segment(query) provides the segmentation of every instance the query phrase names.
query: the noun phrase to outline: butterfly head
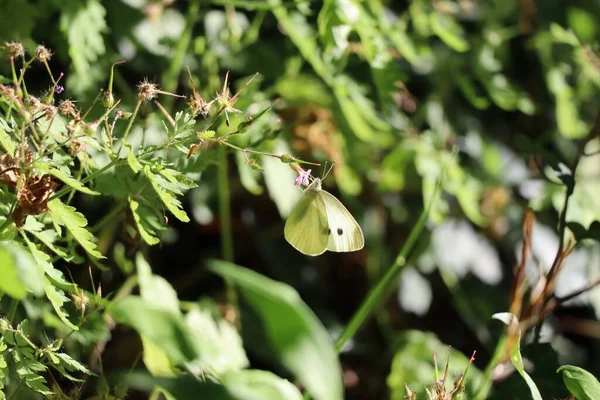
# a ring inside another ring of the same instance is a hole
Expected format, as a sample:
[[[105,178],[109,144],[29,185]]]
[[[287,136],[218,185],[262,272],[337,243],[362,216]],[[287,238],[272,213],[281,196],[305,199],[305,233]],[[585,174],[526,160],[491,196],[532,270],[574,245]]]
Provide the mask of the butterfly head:
[[[321,179],[319,178],[314,178],[306,188],[305,190],[318,192],[318,191],[322,190],[322,186]]]

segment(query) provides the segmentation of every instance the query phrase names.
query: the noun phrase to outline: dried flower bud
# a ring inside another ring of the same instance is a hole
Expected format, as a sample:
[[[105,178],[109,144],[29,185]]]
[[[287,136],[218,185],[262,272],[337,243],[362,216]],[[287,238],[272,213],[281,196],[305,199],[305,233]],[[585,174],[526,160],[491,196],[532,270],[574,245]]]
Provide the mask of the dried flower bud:
[[[13,42],[5,42],[3,46],[3,49],[11,56],[15,58],[24,57],[24,48],[22,44],[23,43]]]
[[[49,49],[42,45],[38,45],[35,52],[35,56],[38,60],[42,62],[46,62],[50,60],[53,54]]]
[[[146,78],[137,86],[138,90],[138,98],[148,101],[152,99],[157,97],[159,89],[157,85],[149,82]]]

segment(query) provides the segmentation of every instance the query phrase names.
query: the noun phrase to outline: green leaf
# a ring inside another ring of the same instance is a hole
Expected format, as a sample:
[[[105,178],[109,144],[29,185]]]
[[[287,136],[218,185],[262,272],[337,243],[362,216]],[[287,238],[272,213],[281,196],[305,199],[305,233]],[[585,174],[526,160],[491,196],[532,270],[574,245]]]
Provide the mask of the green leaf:
[[[129,296],[116,300],[106,311],[119,323],[133,327],[139,334],[144,336],[163,349],[174,363],[181,364],[196,359],[199,355],[198,350],[194,345],[191,333],[182,316],[157,307],[138,296]]]
[[[51,303],[55,311],[61,320],[71,329],[78,330],[78,327],[71,323],[69,319],[69,315],[63,308],[64,304],[70,301],[58,286],[59,285],[65,288],[75,289],[76,286],[65,281],[64,277],[60,271],[56,270],[50,262],[50,257],[45,253],[39,250],[36,245],[29,240],[24,234],[23,237],[27,244],[30,251],[38,265],[52,280],[45,277],[43,279],[43,289],[45,292],[46,296]]]
[[[525,381],[531,393],[533,400],[543,400],[541,394],[534,381],[524,369],[523,362],[520,350],[520,330],[517,342],[514,346],[510,355],[510,361]],[[492,318],[497,319],[503,322],[507,325],[511,323],[518,323],[517,318],[513,314],[507,313],[499,313],[492,316]]]
[[[67,354],[63,353],[47,353],[52,355],[58,360],[58,365],[53,366],[65,377],[73,381],[77,381],[81,382],[82,380],[78,378],[73,377],[69,372],[79,372],[88,375],[95,375],[89,369],[79,362],[77,361]]]
[[[43,270],[38,267],[34,258],[30,252],[15,243],[5,242],[0,242],[0,282],[0,290],[15,298],[20,299],[24,298],[27,292],[31,292],[38,296],[43,294]]]
[[[157,231],[166,229],[160,223],[163,219],[158,217],[156,211],[137,202],[137,201],[130,197],[128,200],[131,211],[139,233],[143,240],[149,245],[159,244],[160,240],[157,236]]]
[[[19,377],[29,388],[38,393],[45,396],[51,395],[52,392],[49,388],[45,379],[42,375],[47,369],[43,364],[37,361],[32,349],[25,346],[20,346],[18,351],[12,351],[12,355],[16,365],[17,365],[16,372]]]
[[[317,400],[334,400],[343,398],[343,387],[340,363],[333,344],[327,332],[318,319],[293,288],[265,277],[255,272],[230,263],[214,260],[209,263],[208,269],[222,276],[238,286],[241,293],[259,316],[264,327],[266,337],[283,365],[290,371],[296,375],[298,379]]]
[[[0,145],[5,149],[9,156],[14,157],[16,145],[15,144],[10,137],[8,133],[10,130],[8,126],[4,120],[0,118]]]
[[[263,187],[259,184],[258,180],[261,174],[249,165],[246,158],[242,152],[236,152],[236,158],[240,179],[241,182],[245,189],[254,195],[259,195],[263,193]]]
[[[563,380],[570,393],[578,400],[595,400],[600,399],[600,384],[595,376],[583,369],[575,366],[566,365],[560,367],[557,372],[563,372]]]
[[[458,52],[464,52],[470,49],[469,43],[464,38],[464,31],[461,25],[458,24],[451,16],[435,11],[430,14],[430,26],[433,32],[448,46]]]
[[[21,281],[14,257],[6,247],[0,247],[0,276],[3,276],[0,280],[0,292],[3,292],[16,299],[22,299],[27,295],[27,290],[25,286]]]
[[[7,368],[7,363],[3,353],[7,350],[7,346],[2,335],[0,335],[0,400],[4,400],[6,397],[3,391],[4,385],[4,381],[6,376]]]
[[[63,204],[58,198],[48,202],[50,214],[55,224],[65,226],[75,239],[84,249],[87,253],[96,258],[100,259],[105,258],[101,253],[96,250],[97,247],[95,243],[91,241],[95,237],[84,227],[87,226],[87,219],[73,207]]]
[[[236,371],[249,366],[249,361],[244,350],[241,338],[235,326],[219,316],[216,306],[208,307],[207,302],[203,302],[201,307],[195,306],[186,314],[185,319],[188,326],[193,333],[193,337],[200,354],[199,358],[186,365],[192,373],[200,374],[204,369],[218,375],[231,371]]]
[[[235,399],[254,400],[300,400],[303,398],[301,393],[298,388],[288,381],[277,376],[271,372],[258,370],[243,370],[239,371],[233,371],[229,372],[222,377],[222,383]]]
[[[60,29],[66,37],[69,44],[69,53],[76,76],[77,86],[81,91],[86,90],[94,81],[91,74],[89,74],[92,64],[97,61],[99,56],[105,54],[106,50],[104,43],[103,35],[108,29],[105,18],[106,11],[100,2],[96,0],[90,0],[82,2],[75,0],[66,0],[61,8],[60,21]]]
[[[92,190],[83,185],[80,181],[76,179],[64,172],[55,168],[53,168],[46,164],[40,163],[36,163],[36,167],[40,172],[47,173],[55,177],[67,185],[76,190],[86,194],[93,195],[99,195],[100,193]]]
[[[127,163],[134,173],[141,171],[143,167],[132,152],[131,145],[124,140],[122,140],[123,145],[126,151],[127,157]]]
[[[145,175],[148,179],[157,195],[168,210],[178,219],[183,222],[189,222],[189,218],[183,209],[181,203],[172,193],[176,186],[168,184],[163,178],[152,172],[150,166],[146,165],[143,170]],[[175,194],[181,194],[180,192]]]

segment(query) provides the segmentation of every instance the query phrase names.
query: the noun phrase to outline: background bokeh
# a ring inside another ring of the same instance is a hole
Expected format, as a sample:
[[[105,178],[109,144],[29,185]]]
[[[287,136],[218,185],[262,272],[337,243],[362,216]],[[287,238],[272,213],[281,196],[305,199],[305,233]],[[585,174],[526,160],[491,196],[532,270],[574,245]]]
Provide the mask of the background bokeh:
[[[275,158],[251,156],[261,168],[253,168],[241,151],[225,151],[217,146],[201,147],[189,161],[180,153],[168,156],[176,169],[183,171],[199,185],[181,197],[191,221],[185,224],[172,217],[158,244],[149,246],[128,236],[124,217],[114,216],[98,233],[100,251],[108,257],[93,273],[105,294],[117,291],[134,269],[133,254],[142,248],[154,273],[166,278],[182,301],[194,302],[209,297],[225,302],[223,281],[203,269],[207,259],[224,258],[294,287],[335,339],[373,286],[393,262],[434,191],[441,169],[446,168],[439,200],[434,203],[425,228],[387,300],[341,353],[347,399],[402,399],[406,382],[424,398],[423,386],[433,384],[432,356],[445,361],[449,344],[460,353],[450,365],[454,378],[474,349],[478,352],[471,374],[477,376],[490,359],[503,326],[490,316],[508,310],[514,268],[519,258],[525,209],[530,208],[536,213],[527,275],[532,285],[552,264],[559,245],[558,221],[565,202],[564,176],[569,176],[575,159],[580,158],[565,220],[586,229],[600,218],[600,136],[586,141],[600,104],[599,2],[535,2],[531,0],[450,1],[264,0],[163,1],[131,0],[3,0],[0,13],[0,42],[21,41],[30,52],[40,43],[55,52],[50,64],[55,75],[63,71],[65,91],[56,97],[73,99],[85,110],[106,85],[112,63],[126,61],[115,68],[114,93],[124,110],[134,110],[137,84],[146,78],[165,91],[190,96],[192,89],[186,68],[190,69],[196,90],[208,101],[220,92],[228,70],[233,94],[258,71],[235,105],[242,114],[229,113],[230,127],[222,122],[216,130],[220,136],[281,98],[247,133],[231,139],[236,146],[276,154],[289,154],[310,162],[336,163],[324,186],[345,204],[363,228],[366,247],[355,253],[329,253],[313,258],[297,253],[283,238],[284,221],[301,194],[293,184],[296,172]],[[598,374],[599,299],[593,290],[560,307],[542,326],[542,341],[553,347],[532,348],[530,358],[549,357],[555,362],[580,365]],[[558,296],[568,295],[594,281],[600,267],[600,246],[583,241],[568,258],[555,289]],[[131,368],[142,347],[131,329],[115,329],[103,355],[104,371]],[[73,203],[94,225],[119,201],[117,172],[99,178],[96,189],[106,195],[96,198],[77,195]],[[251,366],[285,375],[266,351],[254,317],[241,313],[241,334]],[[164,115],[148,101],[128,139],[132,146],[162,144]],[[497,380],[493,399],[528,398],[524,383],[515,373]],[[44,91],[50,83],[43,64],[35,64],[27,75],[29,92]],[[538,367],[540,389],[548,398],[566,396],[565,389],[551,385],[557,376]],[[229,204],[232,251],[224,246],[222,202]],[[186,108],[185,99],[162,97],[159,101],[171,115]],[[91,288],[87,269],[68,268],[79,286]],[[10,76],[7,58],[2,58],[0,76]],[[324,168],[312,167],[315,177],[324,174]],[[460,149],[457,157],[452,159],[452,147]],[[89,116],[104,112],[96,107]]]

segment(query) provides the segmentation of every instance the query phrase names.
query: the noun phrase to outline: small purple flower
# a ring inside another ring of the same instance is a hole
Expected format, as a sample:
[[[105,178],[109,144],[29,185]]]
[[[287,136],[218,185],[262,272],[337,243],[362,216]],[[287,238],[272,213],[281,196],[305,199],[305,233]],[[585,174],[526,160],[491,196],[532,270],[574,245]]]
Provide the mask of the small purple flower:
[[[310,169],[309,169],[305,171],[304,170],[298,171],[299,175],[295,180],[295,185],[298,186],[302,184],[306,186],[310,185],[309,184],[309,179],[308,179],[310,175],[312,170]]]
[[[59,85],[55,87],[55,93],[59,94],[63,92],[64,91],[64,87]]]

